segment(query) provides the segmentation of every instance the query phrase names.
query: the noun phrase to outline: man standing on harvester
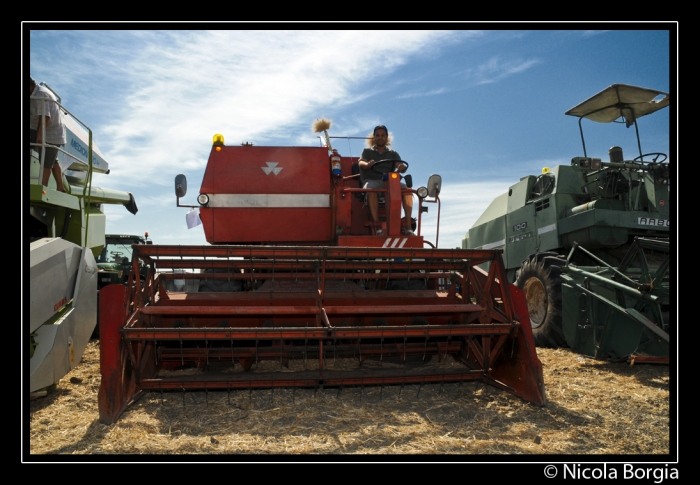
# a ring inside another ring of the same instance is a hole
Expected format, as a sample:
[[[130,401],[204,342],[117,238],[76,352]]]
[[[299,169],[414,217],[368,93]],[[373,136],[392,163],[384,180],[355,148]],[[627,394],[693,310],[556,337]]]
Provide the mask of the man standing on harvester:
[[[393,160],[392,164],[388,164],[387,171],[397,170],[403,174],[407,168],[407,164],[401,162],[400,155],[395,151],[387,148],[390,143],[387,128],[383,125],[379,125],[374,128],[373,135],[369,142],[371,147],[364,149],[357,163],[362,171],[361,176],[363,188],[368,189],[384,189],[382,174],[371,169],[375,165],[381,160]],[[404,234],[408,236],[414,235],[411,227],[413,200],[412,194],[407,193],[403,195],[402,201],[405,217]],[[378,211],[379,211],[378,192],[367,192],[367,199],[372,219],[375,223],[379,221]],[[383,235],[383,229],[376,229],[376,235]],[[406,184],[401,182],[402,190],[407,188]]]
[[[37,84],[34,79],[30,77],[29,82],[30,87],[29,92],[31,97],[44,99],[46,100],[30,99],[30,143],[46,143],[44,158],[42,162],[43,169],[42,176],[42,186],[48,186],[49,178],[52,172],[55,178],[57,191],[65,192],[61,168],[57,160],[58,148],[66,144],[66,131],[56,99],[49,90]],[[43,152],[41,147],[37,147],[39,152]]]

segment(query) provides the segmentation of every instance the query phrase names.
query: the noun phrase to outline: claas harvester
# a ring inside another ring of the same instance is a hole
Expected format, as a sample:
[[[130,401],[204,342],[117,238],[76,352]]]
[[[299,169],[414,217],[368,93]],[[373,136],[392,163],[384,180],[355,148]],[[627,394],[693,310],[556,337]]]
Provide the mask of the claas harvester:
[[[378,190],[380,221],[372,221],[355,156],[346,158],[332,149],[327,126],[319,131],[324,147],[287,147],[243,145],[227,146],[222,135],[215,135],[196,205],[180,204],[188,189],[185,175],[175,177],[176,205],[198,211],[208,245],[133,245],[133,265],[144,263],[149,269],[145,278],[135,265],[127,285],[109,285],[102,290],[100,304],[101,387],[99,393],[100,421],[113,423],[144,392],[225,391],[284,388],[342,388],[352,386],[378,386],[480,381],[514,394],[538,406],[546,403],[541,363],[537,356],[523,292],[507,282],[500,250],[441,249],[437,247],[438,229],[432,242],[421,233],[421,220],[432,204],[439,222],[441,178],[432,174],[427,186],[413,189],[411,177],[394,172],[392,159],[373,167],[383,173],[384,187]],[[417,202],[416,218],[411,221],[415,234],[403,234],[402,197],[410,193]]]
[[[55,177],[49,177],[47,185],[42,184],[43,156],[49,144],[30,141],[26,162],[28,177],[22,181],[28,193],[29,209],[23,220],[23,243],[29,246],[29,311],[23,314],[23,331],[29,333],[29,387],[30,399],[44,397],[57,386],[61,379],[79,364],[97,323],[99,280],[105,273],[95,261],[105,246],[106,205],[123,205],[132,215],[139,211],[132,193],[98,186],[95,180],[110,173],[109,165],[93,141],[92,130],[60,103],[61,97],[54,92],[56,101],[38,97],[33,98],[43,111],[49,103],[55,103],[65,126],[66,144],[59,149],[57,160],[62,169],[61,175],[64,191],[58,191]],[[42,86],[53,91],[46,83],[40,82]],[[94,180],[93,174],[101,174]]]

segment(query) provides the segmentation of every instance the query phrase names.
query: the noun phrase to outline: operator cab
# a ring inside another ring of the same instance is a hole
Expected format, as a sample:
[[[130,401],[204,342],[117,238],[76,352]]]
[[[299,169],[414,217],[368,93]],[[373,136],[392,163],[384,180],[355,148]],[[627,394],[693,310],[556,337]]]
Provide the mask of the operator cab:
[[[661,163],[667,158],[666,154],[657,152],[644,154],[642,150],[637,123],[637,119],[660,110],[670,104],[670,98],[669,93],[625,84],[614,84],[565,112],[566,115],[579,117],[579,126],[584,156],[587,160],[586,145],[581,122],[584,118],[601,123],[624,123],[627,128],[634,126],[639,154],[633,161],[645,162],[644,157],[653,157],[653,162]],[[618,160],[611,152],[611,162],[622,162],[622,152],[620,148]]]
[[[132,245],[137,244],[152,244],[152,240],[148,236],[146,231],[145,236],[125,235],[105,235],[106,243],[97,259],[97,263],[127,263],[131,262],[132,252]]]

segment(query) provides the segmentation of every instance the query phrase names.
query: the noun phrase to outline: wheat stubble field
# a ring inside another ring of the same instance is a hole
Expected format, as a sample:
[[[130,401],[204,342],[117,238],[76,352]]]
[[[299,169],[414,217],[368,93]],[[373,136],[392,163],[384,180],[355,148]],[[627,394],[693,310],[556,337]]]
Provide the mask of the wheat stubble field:
[[[231,455],[280,455],[292,457],[306,455],[668,455],[671,451],[673,401],[670,397],[670,378],[668,365],[633,365],[592,360],[563,349],[537,349],[543,367],[548,403],[545,407],[534,406],[513,395],[480,383],[445,384],[333,389],[290,389],[220,392],[148,393],[127,410],[116,424],[102,425],[98,418],[97,394],[100,382],[98,341],[91,341],[81,363],[60,381],[56,389],[45,397],[29,401],[29,455],[39,455],[151,455],[190,454]]]

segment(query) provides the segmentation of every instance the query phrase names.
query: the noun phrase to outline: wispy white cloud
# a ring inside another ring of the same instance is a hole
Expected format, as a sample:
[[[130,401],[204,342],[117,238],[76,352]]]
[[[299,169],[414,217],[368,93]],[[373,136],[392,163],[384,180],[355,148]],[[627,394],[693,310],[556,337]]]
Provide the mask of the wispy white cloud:
[[[319,143],[311,128],[314,119],[324,116],[333,119],[333,132],[364,135],[368,127],[381,123],[378,113],[354,113],[346,107],[383,92],[390,87],[374,83],[379,76],[385,76],[414,58],[465,37],[465,32],[435,31],[347,31],[179,31],[89,32],[69,33],[36,32],[42,43],[60,46],[62,55],[52,60],[45,49],[32,58],[32,69],[49,73],[51,62],[63,64],[53,70],[62,74],[51,80],[72,90],[68,106],[75,113],[91,112],[79,103],[88,102],[100,106],[101,115],[90,121],[96,141],[110,165],[110,176],[96,176],[95,185],[136,193],[139,212],[134,216],[120,206],[104,206],[109,226],[127,232],[151,231],[154,240],[200,245],[205,243],[201,226],[185,231],[185,209],[176,207],[172,185],[175,174],[186,173],[191,193],[198,189],[213,135],[221,132],[229,145],[251,140],[257,144],[294,140],[302,146]],[[158,230],[153,226],[152,214],[158,214]],[[71,59],[79,59],[74,68],[69,65]],[[189,193],[184,203],[193,203]],[[80,89],[91,92],[85,97]],[[392,83],[401,83],[400,75]],[[63,55],[68,49],[73,55]]]
[[[441,94],[448,92],[447,88],[437,88],[439,89],[434,89],[426,91],[415,91],[406,93],[396,96],[397,99],[403,99],[419,97],[429,96]]]
[[[353,31],[306,31],[298,32],[214,31],[155,35],[149,44],[135,56],[126,57],[131,79],[129,90],[115,116],[101,129],[100,146],[114,170],[112,182],[117,183],[120,176],[127,176],[129,183],[149,183],[154,175],[184,164],[204,166],[208,152],[205,148],[214,133],[223,133],[228,143],[239,143],[248,139],[263,143],[275,136],[313,140],[315,136],[310,129],[312,120],[323,115],[317,110],[369,95],[363,90],[379,73],[375,66],[382,65],[382,75],[406,62],[409,57],[427,45],[432,45],[458,34],[445,31],[367,31],[359,35]],[[137,182],[124,170],[117,170],[137,162],[142,175]],[[301,134],[298,119],[309,115],[308,132]],[[139,41],[136,32],[131,40]]]
[[[468,231],[485,210],[494,198],[506,192],[509,186],[517,180],[511,182],[491,180],[487,182],[474,182],[455,184],[443,183],[440,195],[441,203],[438,245],[442,248],[452,248],[461,247],[462,241]],[[428,214],[423,214],[422,229],[422,235],[433,243],[437,234],[437,209],[436,204],[430,204]]]
[[[582,36],[585,37],[590,37],[602,34],[609,32],[609,30],[586,30],[582,31]]]
[[[476,84],[483,84],[494,83],[502,80],[509,76],[523,72],[540,63],[541,61],[537,59],[530,59],[524,60],[520,59],[502,60],[498,55],[491,58],[486,62],[473,69],[469,69],[466,73],[466,77]]]

